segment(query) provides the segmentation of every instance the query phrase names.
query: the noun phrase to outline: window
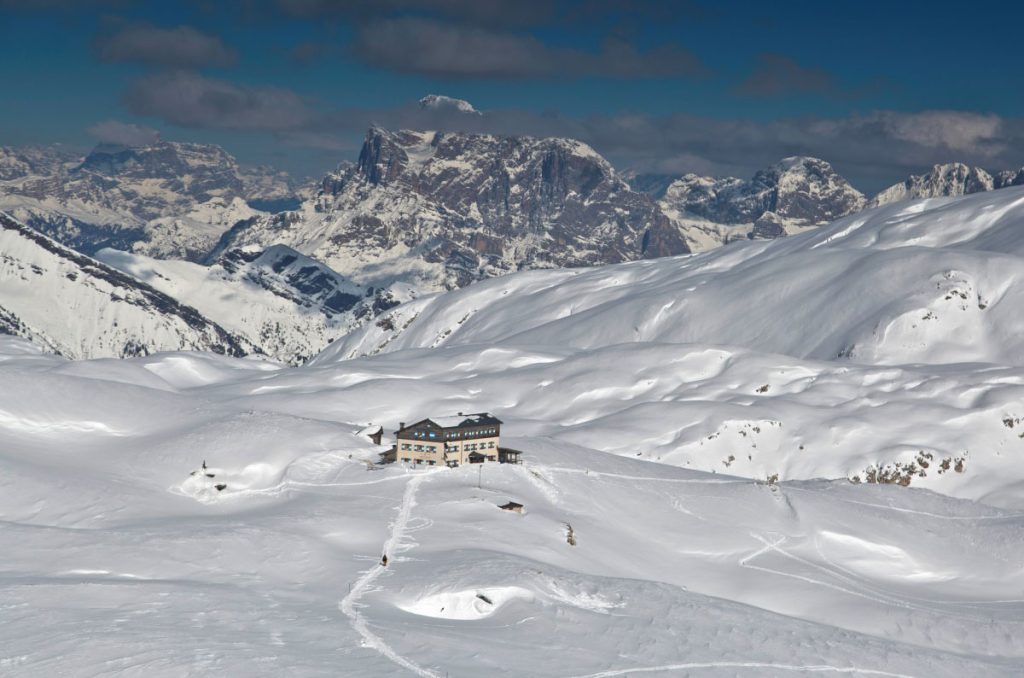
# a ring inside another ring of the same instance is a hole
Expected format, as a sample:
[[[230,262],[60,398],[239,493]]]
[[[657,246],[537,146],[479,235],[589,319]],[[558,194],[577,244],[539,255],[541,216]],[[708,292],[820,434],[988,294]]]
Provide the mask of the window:
[[[489,441],[488,448],[489,448],[493,449],[495,446],[494,442],[492,440],[490,443]]]
[[[436,433],[432,431],[430,432],[429,433],[429,438],[433,439],[436,438]]]
[[[427,464],[431,466],[435,465],[435,461],[433,460],[428,460]]]
[[[410,462],[410,458],[406,457],[403,457],[402,460],[403,463],[408,463]]]

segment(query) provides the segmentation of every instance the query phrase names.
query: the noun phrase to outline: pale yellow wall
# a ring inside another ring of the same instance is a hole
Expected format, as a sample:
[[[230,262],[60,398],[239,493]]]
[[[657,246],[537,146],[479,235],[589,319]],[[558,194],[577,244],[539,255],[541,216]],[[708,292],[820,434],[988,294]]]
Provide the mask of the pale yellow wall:
[[[415,463],[419,459],[421,464],[428,465],[428,461],[434,461],[437,466],[445,466],[445,441],[448,445],[448,453],[447,460],[457,461],[459,465],[468,464],[470,455],[474,450],[486,456],[493,456],[496,463],[498,459],[499,435],[490,437],[472,438],[446,441],[440,440],[406,439],[400,438],[396,440],[397,448],[396,460],[401,463],[403,459],[410,459],[410,463]],[[428,449],[434,447],[433,453]],[[404,449],[407,445],[411,449]]]
[[[396,460],[400,462],[404,459],[410,459],[410,463],[421,463],[427,465],[430,460],[439,466],[444,466],[444,441],[440,440],[406,439],[399,438],[396,442],[397,446]]]
[[[497,462],[499,439],[498,435],[484,438],[475,438],[449,441],[449,449],[448,460],[454,459],[458,461],[460,465],[469,463],[469,456],[474,450],[486,456],[494,456]],[[493,443],[493,447],[489,446]]]

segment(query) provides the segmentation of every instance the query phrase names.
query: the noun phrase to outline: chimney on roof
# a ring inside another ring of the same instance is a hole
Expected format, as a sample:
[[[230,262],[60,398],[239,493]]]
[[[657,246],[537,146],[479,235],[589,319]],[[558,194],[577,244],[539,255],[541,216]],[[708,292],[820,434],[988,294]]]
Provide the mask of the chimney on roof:
[[[458,411],[457,416],[463,416],[463,413]]]
[[[400,430],[405,428],[405,422],[400,422],[399,428]]]

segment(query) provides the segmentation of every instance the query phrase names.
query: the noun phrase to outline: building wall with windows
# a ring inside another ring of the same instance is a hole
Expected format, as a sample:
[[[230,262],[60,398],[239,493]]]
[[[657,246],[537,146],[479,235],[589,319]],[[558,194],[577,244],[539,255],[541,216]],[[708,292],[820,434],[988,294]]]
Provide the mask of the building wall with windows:
[[[479,426],[471,426],[441,427],[431,420],[425,420],[396,432],[396,461],[414,465],[437,466],[459,466],[472,463],[497,462],[500,436],[500,423],[485,423]]]

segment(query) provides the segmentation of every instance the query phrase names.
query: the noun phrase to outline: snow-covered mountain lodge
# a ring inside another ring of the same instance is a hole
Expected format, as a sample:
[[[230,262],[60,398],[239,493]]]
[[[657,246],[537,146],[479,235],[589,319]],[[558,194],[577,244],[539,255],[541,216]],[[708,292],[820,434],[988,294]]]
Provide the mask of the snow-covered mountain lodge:
[[[520,452],[499,447],[501,421],[487,412],[472,414],[459,413],[454,416],[427,418],[407,426],[403,421],[395,433],[395,446],[392,451],[396,461],[416,465],[445,465],[450,467],[489,462],[518,463]]]

